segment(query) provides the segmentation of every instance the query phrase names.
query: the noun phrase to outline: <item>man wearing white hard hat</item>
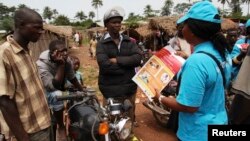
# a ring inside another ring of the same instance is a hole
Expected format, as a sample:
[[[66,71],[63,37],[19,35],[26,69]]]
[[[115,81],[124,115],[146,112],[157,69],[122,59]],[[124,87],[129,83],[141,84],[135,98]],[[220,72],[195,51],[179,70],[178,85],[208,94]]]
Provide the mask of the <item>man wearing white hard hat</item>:
[[[130,38],[126,35],[120,34],[121,25],[124,15],[124,10],[120,7],[115,7],[115,8],[108,9],[104,15],[104,24],[107,29],[107,31],[102,37],[98,43],[97,48],[96,54],[97,60],[99,67],[99,78],[98,82],[99,88],[104,97],[104,101],[108,98],[113,98],[118,100],[122,102],[126,99],[129,99],[134,106],[131,109],[129,113],[130,118],[134,121],[135,103],[135,97],[137,89],[137,85],[132,81],[132,78],[135,74],[135,68],[139,66],[142,58],[142,54],[140,50],[135,43],[131,42]]]

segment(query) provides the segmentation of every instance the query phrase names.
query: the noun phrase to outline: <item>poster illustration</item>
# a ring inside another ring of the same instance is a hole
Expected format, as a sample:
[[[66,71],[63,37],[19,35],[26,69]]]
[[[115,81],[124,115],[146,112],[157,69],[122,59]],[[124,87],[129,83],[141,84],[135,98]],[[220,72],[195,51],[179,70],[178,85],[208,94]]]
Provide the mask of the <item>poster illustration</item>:
[[[147,97],[151,100],[155,95],[155,90],[153,89],[157,88],[160,91],[164,89],[166,85],[170,82],[177,72],[178,72],[185,61],[182,57],[175,55],[175,50],[171,48],[173,47],[167,46],[166,46],[159,51],[148,60],[145,64],[136,74],[132,79],[142,90]]]

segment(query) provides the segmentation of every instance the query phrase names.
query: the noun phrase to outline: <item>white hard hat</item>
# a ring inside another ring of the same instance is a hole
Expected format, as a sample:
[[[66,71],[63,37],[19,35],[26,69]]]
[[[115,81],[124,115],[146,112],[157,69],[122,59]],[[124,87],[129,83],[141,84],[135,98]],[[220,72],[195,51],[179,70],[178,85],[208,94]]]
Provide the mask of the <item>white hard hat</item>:
[[[119,17],[123,20],[124,15],[125,17],[125,12],[123,8],[118,6],[114,6],[116,7],[113,7],[109,9],[105,12],[103,20],[105,25],[111,18],[117,17]]]

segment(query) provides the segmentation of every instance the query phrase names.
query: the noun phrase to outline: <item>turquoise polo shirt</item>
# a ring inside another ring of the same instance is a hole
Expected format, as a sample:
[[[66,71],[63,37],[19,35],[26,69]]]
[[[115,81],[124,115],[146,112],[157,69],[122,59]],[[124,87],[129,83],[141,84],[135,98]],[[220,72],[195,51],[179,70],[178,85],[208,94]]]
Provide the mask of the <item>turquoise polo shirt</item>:
[[[243,38],[238,40],[237,40],[235,44],[231,53],[231,55],[232,59],[240,54],[241,51],[240,48],[236,45],[245,43],[245,38]],[[241,65],[236,65],[233,67],[232,74],[232,80],[233,78],[234,80],[237,75],[240,69]],[[246,40],[248,41],[246,42],[250,44],[250,40]]]
[[[230,77],[232,64],[230,55],[227,52],[227,61],[222,61],[224,60],[220,55],[217,50],[215,50],[211,42],[203,42],[195,47],[194,52],[186,61],[181,70],[181,81],[179,93],[176,99],[178,103],[185,106],[194,107],[200,107],[195,113],[179,112],[179,128],[177,134],[178,138],[183,141],[206,141],[208,132],[208,125],[215,124],[227,124],[228,120],[227,117],[227,113],[225,107],[225,96],[224,92],[223,79],[219,68],[214,60],[209,56],[203,53],[197,53],[198,51],[202,51],[207,52],[215,56],[221,63],[223,67],[228,85]]]

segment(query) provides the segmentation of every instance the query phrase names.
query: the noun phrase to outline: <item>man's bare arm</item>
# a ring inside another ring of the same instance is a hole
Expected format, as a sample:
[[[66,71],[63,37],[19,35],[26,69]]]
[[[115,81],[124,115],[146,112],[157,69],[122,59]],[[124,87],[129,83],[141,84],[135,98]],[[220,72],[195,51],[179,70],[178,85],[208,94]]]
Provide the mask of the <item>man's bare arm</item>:
[[[15,136],[15,138],[19,141],[29,141],[29,139],[28,135],[24,129],[21,122],[17,108],[17,107],[14,101],[7,96],[1,96],[0,99],[0,109],[3,115],[5,120],[11,131]]]

